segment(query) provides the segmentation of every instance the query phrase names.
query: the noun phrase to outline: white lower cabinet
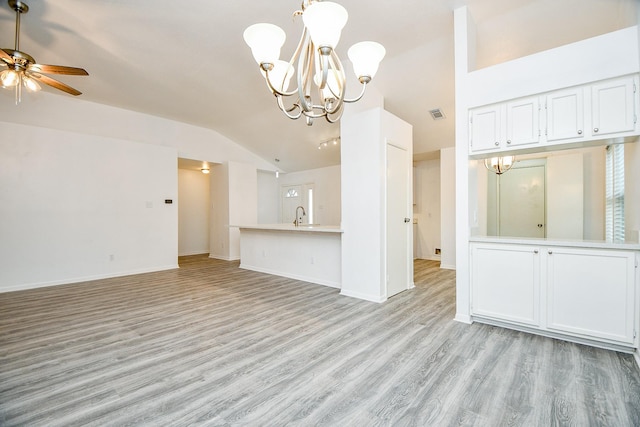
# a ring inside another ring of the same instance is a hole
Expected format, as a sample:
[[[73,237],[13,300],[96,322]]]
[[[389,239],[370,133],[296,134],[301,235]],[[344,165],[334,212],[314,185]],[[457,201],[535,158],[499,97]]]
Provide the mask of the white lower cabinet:
[[[593,250],[555,247],[547,250],[547,329],[633,344],[634,334],[635,284],[635,254],[631,252],[610,250]]]
[[[472,281],[472,299],[473,313],[491,318],[515,322],[533,326],[539,326],[540,273],[538,248],[515,245],[488,245],[478,244],[473,246]]]
[[[600,249],[552,246],[519,245],[495,243],[475,243],[471,243],[471,311],[474,318],[493,320],[508,325],[521,326],[557,335],[628,347],[635,346],[636,298],[636,252],[632,250]]]

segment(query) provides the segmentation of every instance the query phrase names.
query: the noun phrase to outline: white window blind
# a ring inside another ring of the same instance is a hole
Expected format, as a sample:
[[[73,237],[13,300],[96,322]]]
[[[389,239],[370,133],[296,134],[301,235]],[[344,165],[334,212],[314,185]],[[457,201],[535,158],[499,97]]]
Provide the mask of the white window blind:
[[[609,241],[625,241],[624,200],[624,144],[615,144],[607,147],[606,152],[606,239]]]

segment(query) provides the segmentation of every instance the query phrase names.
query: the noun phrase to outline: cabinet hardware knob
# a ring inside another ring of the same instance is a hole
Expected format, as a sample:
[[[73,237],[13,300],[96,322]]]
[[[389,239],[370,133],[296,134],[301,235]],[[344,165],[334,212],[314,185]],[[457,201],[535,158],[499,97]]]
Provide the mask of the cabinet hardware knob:
[[[599,128],[594,128],[594,133],[595,133],[599,132]]]
[[[548,252],[549,255],[553,254],[553,253],[550,249]]]
[[[534,254],[538,254],[539,251],[536,249],[534,250]]]
[[[577,132],[580,136],[582,134],[582,130],[578,130]]]
[[[499,142],[497,140],[494,144],[495,146],[499,146]]]
[[[507,140],[507,144],[511,144],[511,140]]]

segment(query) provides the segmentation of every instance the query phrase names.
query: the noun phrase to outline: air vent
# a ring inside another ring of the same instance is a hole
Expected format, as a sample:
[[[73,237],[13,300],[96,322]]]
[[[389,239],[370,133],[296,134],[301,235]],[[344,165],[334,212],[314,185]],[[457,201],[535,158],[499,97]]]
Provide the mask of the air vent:
[[[439,108],[436,109],[430,110],[429,112],[434,120],[440,120],[445,118],[443,111]]]

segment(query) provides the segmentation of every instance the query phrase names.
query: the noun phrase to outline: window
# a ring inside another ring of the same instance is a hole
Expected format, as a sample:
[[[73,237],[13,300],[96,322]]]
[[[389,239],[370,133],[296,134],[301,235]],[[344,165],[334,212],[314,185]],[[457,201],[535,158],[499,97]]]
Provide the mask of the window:
[[[285,195],[286,198],[298,197],[298,193],[296,189],[290,188]]]
[[[606,239],[609,241],[625,241],[624,196],[624,144],[607,145],[606,152],[606,188],[605,192],[606,200],[605,214],[606,232]]]

